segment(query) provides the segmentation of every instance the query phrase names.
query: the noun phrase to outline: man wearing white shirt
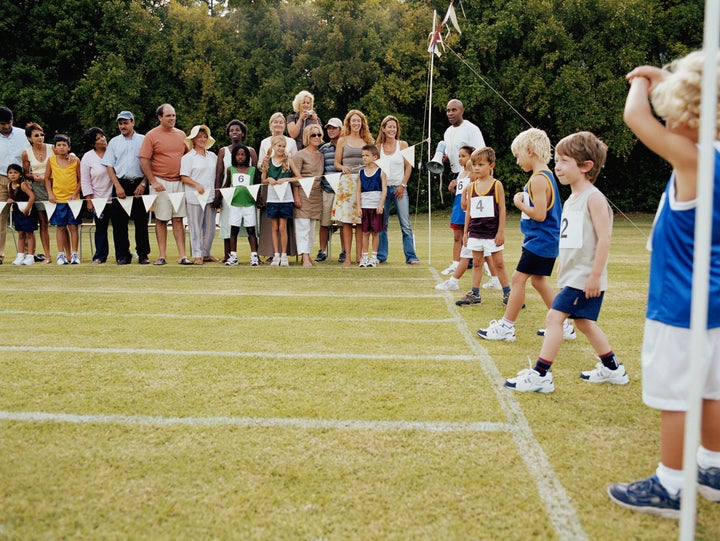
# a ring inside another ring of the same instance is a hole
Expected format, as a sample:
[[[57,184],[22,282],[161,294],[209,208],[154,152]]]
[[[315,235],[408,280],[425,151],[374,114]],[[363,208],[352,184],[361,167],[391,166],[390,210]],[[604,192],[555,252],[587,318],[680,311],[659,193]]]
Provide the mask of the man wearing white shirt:
[[[486,146],[480,128],[468,120],[463,119],[464,107],[461,101],[457,99],[451,99],[448,103],[446,109],[447,118],[450,124],[444,134],[444,141],[446,145],[444,158],[448,159],[452,172],[451,179],[456,178],[458,174],[462,171],[462,167],[459,162],[459,149],[463,146],[471,146],[476,149]]]
[[[9,108],[2,106],[0,110],[0,202],[6,202],[8,198],[9,180],[7,176],[7,167],[12,164],[22,165],[22,152],[30,145],[23,129],[13,126],[14,115]],[[0,265],[4,259],[7,229],[9,221],[10,206],[6,204],[0,213]]]

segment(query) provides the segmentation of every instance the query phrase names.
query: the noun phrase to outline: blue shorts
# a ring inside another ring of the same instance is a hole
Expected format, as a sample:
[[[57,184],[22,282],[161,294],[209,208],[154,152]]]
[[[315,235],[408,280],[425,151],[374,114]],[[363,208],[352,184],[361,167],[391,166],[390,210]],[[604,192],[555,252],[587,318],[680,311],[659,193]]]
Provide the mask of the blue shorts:
[[[523,247],[521,257],[517,265],[516,270],[527,275],[546,276],[551,276],[556,258],[546,258],[537,255],[524,248]]]
[[[74,217],[71,209],[68,203],[58,203],[55,210],[50,219],[50,225],[58,226],[77,225],[82,223],[81,213],[78,214],[78,218]]]
[[[294,204],[290,202],[281,203],[277,203],[267,202],[266,208],[267,216],[272,219],[286,219],[291,220],[293,217],[293,210]]]
[[[600,311],[604,296],[604,291],[600,293],[600,296],[589,299],[585,297],[585,293],[581,290],[570,287],[563,287],[555,297],[552,304],[552,309],[567,314],[570,318],[597,321]]]

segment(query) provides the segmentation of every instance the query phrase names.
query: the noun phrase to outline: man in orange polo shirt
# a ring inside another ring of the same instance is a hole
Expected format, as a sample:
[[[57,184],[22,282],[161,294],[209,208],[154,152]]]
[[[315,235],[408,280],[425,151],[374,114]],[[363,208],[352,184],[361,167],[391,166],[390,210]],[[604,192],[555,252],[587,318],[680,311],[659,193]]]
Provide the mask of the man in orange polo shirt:
[[[160,105],[156,112],[160,124],[146,133],[139,155],[141,167],[150,184],[150,193],[157,195],[154,204],[156,223],[155,227],[159,253],[159,258],[155,261],[154,265],[165,265],[167,258],[167,224],[171,220],[173,233],[177,247],[181,265],[192,265],[191,261],[186,257],[184,224],[185,210],[184,198],[176,211],[173,207],[169,194],[184,193],[184,186],[180,180],[180,164],[182,156],[188,151],[185,142],[185,133],[175,127],[176,115],[174,108],[169,104]]]

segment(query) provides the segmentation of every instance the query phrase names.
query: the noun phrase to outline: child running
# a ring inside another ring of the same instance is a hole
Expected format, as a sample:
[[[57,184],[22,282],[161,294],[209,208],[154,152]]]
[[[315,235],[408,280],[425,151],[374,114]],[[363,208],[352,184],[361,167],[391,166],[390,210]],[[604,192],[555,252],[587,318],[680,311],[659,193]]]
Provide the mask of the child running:
[[[591,132],[580,132],[562,139],[556,147],[555,172],[561,184],[570,186],[571,194],[564,206],[562,216],[563,227],[559,245],[559,290],[546,317],[546,328],[542,347],[534,369],[523,369],[517,376],[506,381],[505,386],[514,390],[524,392],[529,391],[547,393],[554,391],[554,383],[551,368],[563,342],[563,324],[567,317],[574,318],[576,327],[586,336],[600,359],[595,369],[581,373],[581,379],[593,383],[627,384],[629,380],[624,367],[617,359],[605,334],[596,323],[607,287],[607,267],[613,219],[612,212],[605,197],[594,185],[607,157],[607,146]]]
[[[56,260],[58,265],[80,264],[80,258],[78,254],[78,226],[81,222],[80,213],[76,219],[68,202],[79,198],[80,190],[80,173],[79,160],[70,160],[70,139],[67,135],[59,134],[55,136],[53,149],[55,154],[49,158],[45,176],[45,182],[50,203],[58,204],[50,220],[50,224],[57,226],[56,237],[58,249]],[[66,251],[71,251],[71,258],[69,262],[66,256]]]
[[[526,283],[529,279],[532,285],[540,294],[549,310],[556,292],[546,279],[551,275],[558,252],[558,246],[562,208],[555,178],[548,165],[551,158],[551,145],[547,134],[540,129],[532,128],[519,134],[512,143],[511,148],[519,166],[526,172],[531,171],[531,176],[523,191],[515,194],[513,200],[516,207],[522,211],[520,226],[524,237],[521,257],[513,274],[510,294],[503,300],[507,305],[503,318],[499,321],[493,319],[487,328],[482,328],[477,331],[478,337],[489,340],[516,341],[515,322],[524,304]],[[575,337],[574,329],[570,326],[572,333],[564,331],[564,338],[571,339]]]
[[[360,172],[356,198],[358,210],[362,216],[361,222],[362,234],[362,256],[358,267],[376,267],[378,263],[377,255],[379,244],[379,233],[385,230],[384,206],[387,192],[387,180],[385,174],[374,161],[380,158],[380,153],[376,145],[364,145],[361,151],[361,155],[364,167]],[[372,238],[372,256],[368,256],[371,234]]]
[[[10,164],[7,169],[7,176],[9,180],[9,195],[7,203],[12,206],[12,218],[15,230],[18,231],[18,254],[12,265],[31,265],[35,262],[34,258],[35,242],[34,231],[38,230],[38,211],[34,208],[35,196],[30,183],[25,179],[23,168],[17,164]]]
[[[230,236],[229,241],[229,255],[224,265],[231,266],[237,266],[239,262],[237,255],[237,239],[242,225],[246,228],[251,252],[250,266],[259,266],[258,249],[258,242],[256,232],[256,211],[254,200],[247,187],[254,184],[255,168],[250,165],[251,157],[248,147],[240,142],[231,148],[231,165],[228,169],[223,187],[235,187],[229,211]]]
[[[632,84],[625,103],[624,120],[641,142],[672,165],[673,171],[660,202],[652,232],[649,289],[642,353],[642,393],[645,404],[660,411],[660,462],[654,474],[646,479],[629,483],[616,483],[608,488],[610,498],[623,507],[669,518],[679,518],[681,500],[685,412],[688,408],[690,359],[690,315],[694,253],[694,235],[697,194],[699,123],[704,56],[703,52],[693,52],[678,61],[667,70],[649,66],[637,67],[626,76]],[[712,215],[712,241],[709,269],[710,274],[707,312],[706,357],[703,361],[701,441],[697,453],[698,492],[709,501],[720,502],[720,121],[716,115]],[[649,97],[656,114],[664,120],[664,125],[653,115]]]
[[[473,151],[470,160],[472,167],[472,181],[463,191],[463,206],[466,210],[463,238],[463,246],[471,251],[473,257],[472,288],[464,297],[456,302],[457,306],[481,304],[481,298],[479,290],[482,277],[483,259],[487,257],[492,276],[498,276],[503,288],[509,293],[510,289],[502,255],[504,244],[504,231],[506,214],[504,189],[501,183],[492,177],[495,164],[495,151],[490,147],[484,147]]]

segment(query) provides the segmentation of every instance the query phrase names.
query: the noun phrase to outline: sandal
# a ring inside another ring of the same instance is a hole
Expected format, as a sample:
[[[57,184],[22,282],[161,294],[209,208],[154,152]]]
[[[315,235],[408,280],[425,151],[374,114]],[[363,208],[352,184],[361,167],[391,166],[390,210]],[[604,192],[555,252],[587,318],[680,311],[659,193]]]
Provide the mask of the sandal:
[[[165,258],[158,258],[153,264],[157,266],[165,265],[166,263],[166,262]]]
[[[196,265],[203,265],[203,258],[196,258],[193,260],[193,264]]]
[[[179,262],[180,265],[192,265],[195,264],[186,257],[183,257]]]

